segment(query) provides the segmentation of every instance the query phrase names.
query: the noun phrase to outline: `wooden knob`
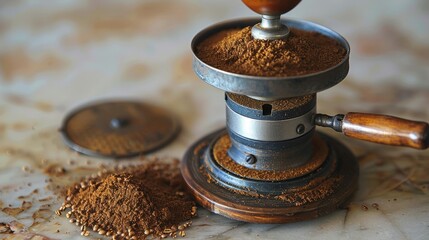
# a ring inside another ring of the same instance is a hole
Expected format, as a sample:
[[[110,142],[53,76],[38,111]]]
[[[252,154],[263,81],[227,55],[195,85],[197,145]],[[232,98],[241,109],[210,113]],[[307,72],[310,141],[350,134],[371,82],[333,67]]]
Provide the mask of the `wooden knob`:
[[[377,143],[400,146],[405,146],[420,149],[424,149],[428,148],[429,142],[429,127],[428,123],[408,120],[396,117],[375,114],[361,113],[349,113],[344,116],[342,123],[342,131],[345,135],[350,137]]]
[[[243,3],[255,12],[260,14],[263,15],[272,15],[272,16],[284,14],[294,8],[301,0],[242,0]]]

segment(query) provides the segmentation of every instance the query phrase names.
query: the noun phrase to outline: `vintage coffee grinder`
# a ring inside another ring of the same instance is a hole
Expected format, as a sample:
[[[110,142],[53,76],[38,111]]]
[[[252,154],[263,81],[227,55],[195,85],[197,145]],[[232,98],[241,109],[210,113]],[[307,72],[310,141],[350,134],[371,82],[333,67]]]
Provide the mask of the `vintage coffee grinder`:
[[[316,93],[336,85],[346,77],[349,67],[349,46],[346,40],[336,32],[322,26],[307,21],[281,20],[280,15],[287,12],[296,6],[301,0],[243,0],[244,3],[254,11],[262,15],[262,22],[258,19],[245,19],[225,22],[208,27],[196,35],[192,42],[194,57],[193,67],[197,75],[207,83],[225,91],[227,125],[226,129],[215,132],[197,141],[187,152],[182,163],[182,173],[189,189],[201,205],[213,212],[238,220],[260,223],[277,223],[292,222],[319,217],[340,207],[349,200],[357,188],[359,170],[356,158],[344,145],[332,138],[316,131],[315,126],[329,127],[350,137],[385,144],[424,149],[428,147],[429,137],[429,127],[427,123],[407,120],[390,116],[361,113],[350,113],[332,116],[316,113]],[[201,42],[214,34],[224,30],[241,28],[253,25],[252,36],[257,39],[269,40],[287,38],[290,28],[319,33],[332,39],[345,48],[347,52],[341,62],[330,68],[313,74],[283,77],[258,77],[227,72],[208,65],[196,56],[196,48]]]

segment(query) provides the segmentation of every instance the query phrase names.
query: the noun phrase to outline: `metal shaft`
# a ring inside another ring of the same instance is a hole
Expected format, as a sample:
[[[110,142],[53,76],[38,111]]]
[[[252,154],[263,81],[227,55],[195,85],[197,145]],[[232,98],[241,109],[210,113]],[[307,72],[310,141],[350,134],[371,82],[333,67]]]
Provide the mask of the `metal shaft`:
[[[261,23],[259,23],[253,26],[252,31],[252,35],[255,39],[268,40],[282,39],[286,38],[289,34],[290,32],[289,28],[285,25],[281,23],[280,19],[280,15],[262,15],[262,19]]]

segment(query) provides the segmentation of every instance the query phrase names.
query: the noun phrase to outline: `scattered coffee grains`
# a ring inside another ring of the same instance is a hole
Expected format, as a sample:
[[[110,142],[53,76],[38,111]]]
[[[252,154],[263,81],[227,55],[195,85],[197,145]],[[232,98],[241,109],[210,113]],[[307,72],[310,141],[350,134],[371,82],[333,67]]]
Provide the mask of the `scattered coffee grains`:
[[[379,204],[375,203],[374,203],[371,205],[374,209],[379,210]]]
[[[346,54],[346,49],[333,39],[316,32],[305,31],[292,28],[289,37],[283,40],[264,40],[254,39],[251,35],[251,27],[247,27],[243,29],[238,29],[226,30],[213,35],[203,41],[197,46],[196,53],[197,57],[204,62],[209,65],[222,70],[235,73],[254,76],[277,77],[286,77],[304,75],[313,73],[325,70],[336,65],[342,61]]]
[[[177,160],[172,164],[162,163],[154,161],[143,165],[127,167],[119,171],[106,172],[100,175],[75,184],[66,191],[66,200],[56,214],[59,215],[66,210],[66,216],[71,222],[81,227],[81,235],[86,236],[90,235],[90,231],[116,239],[144,239],[148,237],[163,238],[170,237],[185,236],[185,229],[191,225],[190,219],[197,215],[197,208],[190,195],[184,191],[184,183],[180,174]]]

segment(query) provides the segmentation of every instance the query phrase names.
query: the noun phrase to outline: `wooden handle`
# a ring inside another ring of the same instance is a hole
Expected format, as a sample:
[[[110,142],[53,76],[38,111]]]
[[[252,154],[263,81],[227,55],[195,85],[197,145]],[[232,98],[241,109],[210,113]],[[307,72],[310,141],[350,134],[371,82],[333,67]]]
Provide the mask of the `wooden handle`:
[[[301,0],[242,0],[243,3],[251,9],[257,13],[264,15],[280,15],[289,11],[295,7]]]
[[[420,149],[424,149],[428,148],[429,142],[429,127],[428,123],[408,120],[396,117],[375,114],[361,113],[352,113],[345,114],[342,124],[342,132],[347,136],[354,138],[377,143],[400,146],[405,146]]]

